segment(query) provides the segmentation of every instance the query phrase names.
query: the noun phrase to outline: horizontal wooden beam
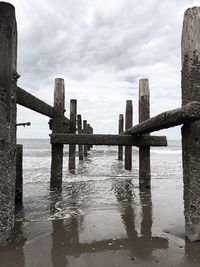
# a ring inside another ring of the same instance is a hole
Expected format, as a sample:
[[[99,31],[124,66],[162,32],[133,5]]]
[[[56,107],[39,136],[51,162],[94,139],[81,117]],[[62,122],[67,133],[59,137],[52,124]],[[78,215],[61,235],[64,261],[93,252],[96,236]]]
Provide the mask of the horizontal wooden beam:
[[[19,87],[17,87],[17,104],[23,106],[32,110],[48,117],[53,118],[54,110],[53,112],[53,107],[45,102],[34,96],[23,89]],[[66,117],[64,123],[67,125],[69,125],[69,119],[67,118]]]
[[[118,135],[96,134],[52,134],[50,135],[51,139],[51,143],[54,144],[54,143],[59,144],[69,144],[90,145],[109,145],[113,146],[117,145],[130,146],[167,146],[167,140],[165,136],[140,136],[142,137],[136,136]]]
[[[36,97],[24,90],[19,87],[17,87],[17,103],[23,106],[39,113],[49,117],[52,118],[53,116],[53,107]]]
[[[121,134],[126,135],[138,135],[146,133],[149,133],[163,129],[165,129],[179,125],[189,123],[193,121],[198,120],[200,119],[200,102],[198,102],[194,101],[186,105],[181,108],[175,109],[165,112],[164,112],[141,123],[133,127],[128,129]]]

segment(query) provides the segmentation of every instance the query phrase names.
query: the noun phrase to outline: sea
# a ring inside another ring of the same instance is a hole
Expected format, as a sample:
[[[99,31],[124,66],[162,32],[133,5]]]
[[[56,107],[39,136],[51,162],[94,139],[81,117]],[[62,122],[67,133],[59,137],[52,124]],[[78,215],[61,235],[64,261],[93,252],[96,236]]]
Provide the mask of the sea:
[[[81,161],[78,158],[78,145],[76,148],[76,168],[75,173],[70,173],[68,169],[68,145],[64,146],[63,173],[63,188],[66,189],[62,191],[62,205],[66,206],[66,209],[59,210],[51,216],[48,209],[51,201],[51,192],[49,187],[51,162],[51,146],[49,140],[45,139],[19,139],[18,143],[23,145],[23,177],[24,187],[23,194],[24,198],[23,202],[25,207],[23,215],[25,220],[44,220],[60,217],[68,216],[68,199],[71,194],[71,188],[76,185],[77,194],[80,202],[84,199],[89,198],[91,193],[96,193],[98,200],[98,186],[116,181],[120,181],[126,179],[131,179],[133,185],[138,187],[139,165],[138,159],[139,155],[139,148],[133,147],[132,153],[132,171],[124,170],[124,162],[117,159],[117,154],[118,148],[115,146],[94,146],[88,153],[88,157]],[[182,179],[182,153],[180,140],[168,140],[168,147],[151,147],[151,179],[163,180]],[[105,190],[103,200],[107,203],[106,191],[113,190],[108,186]]]
[[[94,146],[88,153],[88,157],[80,162],[76,152],[76,170],[71,174],[68,169],[68,145],[64,146],[63,184],[61,189],[50,189],[51,147],[49,140],[39,139],[19,139],[18,143],[23,145],[23,202],[16,205],[15,224],[12,241],[7,248],[0,248],[0,267],[51,267],[80,266],[84,267],[141,266],[200,266],[200,243],[190,243],[185,236],[182,161],[181,140],[168,140],[168,147],[151,147],[151,189],[141,190],[139,186],[139,165],[138,161],[139,149],[133,146],[132,154],[133,158],[131,171],[125,170],[123,161],[118,161],[117,156],[118,148],[113,146]]]

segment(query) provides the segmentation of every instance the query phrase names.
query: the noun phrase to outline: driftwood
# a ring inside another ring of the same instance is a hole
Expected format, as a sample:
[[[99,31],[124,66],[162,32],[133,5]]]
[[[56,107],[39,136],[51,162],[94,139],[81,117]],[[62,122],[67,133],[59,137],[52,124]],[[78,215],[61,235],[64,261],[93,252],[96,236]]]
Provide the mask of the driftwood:
[[[146,145],[153,146],[167,146],[167,140],[165,136],[144,136],[138,137],[140,136],[124,135],[117,135],[97,134],[51,134],[51,143],[64,144],[72,144],[93,145],[106,145],[115,146],[119,145],[128,146],[148,146]]]
[[[164,112],[141,123],[123,132],[122,134],[125,135],[125,134],[138,135],[146,133],[149,133],[163,129],[165,129],[179,125],[186,124],[196,120],[200,120],[200,102],[198,102],[194,101],[186,105],[181,108],[175,109],[165,112]]]

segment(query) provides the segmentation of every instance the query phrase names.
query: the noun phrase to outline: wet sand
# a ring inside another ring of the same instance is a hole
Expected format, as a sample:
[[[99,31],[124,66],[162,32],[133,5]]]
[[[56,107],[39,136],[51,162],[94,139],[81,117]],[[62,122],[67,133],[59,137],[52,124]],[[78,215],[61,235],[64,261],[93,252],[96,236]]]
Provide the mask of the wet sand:
[[[46,192],[45,202],[41,201],[40,196],[36,199],[32,198],[32,203],[26,199],[24,207],[17,207],[14,237],[13,241],[9,247],[0,249],[0,267],[39,267],[90,266],[94,267],[101,266],[128,266],[200,266],[200,243],[191,243],[185,239],[182,183],[182,179],[152,179],[152,190],[139,191],[137,179],[119,178],[112,178],[84,181],[64,182],[62,192]],[[32,205],[41,212],[28,212]]]

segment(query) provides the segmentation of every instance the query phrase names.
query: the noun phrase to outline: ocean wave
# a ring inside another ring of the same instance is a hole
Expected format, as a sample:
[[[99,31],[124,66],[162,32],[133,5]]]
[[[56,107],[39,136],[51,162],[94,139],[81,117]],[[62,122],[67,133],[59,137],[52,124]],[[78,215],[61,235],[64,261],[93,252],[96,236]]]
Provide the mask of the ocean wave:
[[[154,154],[175,154],[180,155],[182,152],[182,150],[178,149],[179,150],[175,150],[171,149],[172,150],[152,150],[151,153]]]

